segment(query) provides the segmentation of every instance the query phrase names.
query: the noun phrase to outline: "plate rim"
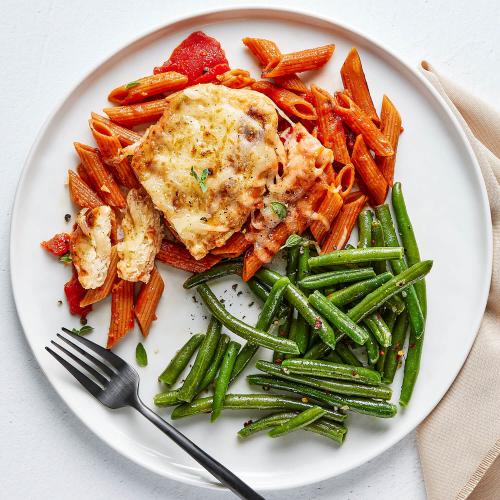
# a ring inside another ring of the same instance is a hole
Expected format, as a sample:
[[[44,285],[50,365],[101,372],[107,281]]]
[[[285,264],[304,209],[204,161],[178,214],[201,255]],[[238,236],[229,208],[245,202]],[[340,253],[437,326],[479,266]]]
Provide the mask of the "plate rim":
[[[422,74],[384,44],[376,40],[348,23],[306,9],[271,6],[253,6],[249,4],[234,6],[216,6],[205,9],[191,9],[186,13],[144,31],[113,50],[87,69],[57,102],[39,128],[21,169],[12,206],[9,240],[9,269],[11,287],[17,315],[24,335],[28,345],[41,370],[56,393],[77,418],[96,436],[122,456],[143,468],[164,477],[190,485],[213,489],[226,489],[222,486],[201,477],[196,478],[181,476],[159,467],[141,462],[131,452],[121,448],[99,431],[88,424],[65,399],[44,368],[38,361],[38,357],[41,353],[36,353],[27,332],[19,306],[20,302],[12,264],[16,259],[14,252],[14,234],[21,203],[20,193],[34,155],[49,125],[60,110],[79,88],[97,72],[132,47],[163,30],[188,22],[195,24],[201,22],[205,16],[217,16],[226,17],[226,21],[231,21],[231,15],[240,18],[244,14],[273,16],[288,20],[310,22],[320,22],[327,25],[333,30],[345,32],[363,40],[368,45],[396,62],[421,83],[447,118],[460,138],[477,179],[481,195],[481,206],[486,226],[486,248],[487,256],[485,281],[481,299],[482,306],[477,309],[476,314],[474,331],[458,369],[453,374],[448,388],[441,394],[425,416],[402,435],[386,441],[367,455],[355,466],[340,467],[330,473],[292,483],[258,487],[260,491],[277,491],[305,486],[329,479],[359,467],[389,449],[411,432],[434,410],[453,384],[467,359],[480,327],[488,299],[492,273],[493,251],[493,241],[490,206],[484,179],[477,158],[461,124],[443,97]]]

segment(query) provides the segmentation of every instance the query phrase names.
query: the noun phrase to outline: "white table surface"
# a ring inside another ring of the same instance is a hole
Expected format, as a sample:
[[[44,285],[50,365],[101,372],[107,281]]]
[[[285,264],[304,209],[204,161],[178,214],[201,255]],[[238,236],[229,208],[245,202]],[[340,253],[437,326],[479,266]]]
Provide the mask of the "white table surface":
[[[424,58],[474,93],[492,102],[500,102],[500,3],[486,0],[436,0],[421,2],[380,0],[376,2],[367,1],[255,0],[251,2],[200,0],[103,1],[99,0],[50,1],[2,0],[0,4],[0,75],[2,158],[0,165],[0,285],[3,292],[0,297],[0,317],[2,348],[0,402],[0,476],[2,480],[1,497],[7,499],[119,499],[229,498],[230,494],[198,489],[159,477],[136,466],[101,442],[78,421],[54,392],[41,372],[23,337],[10,290],[8,255],[8,243],[11,208],[17,182],[25,157],[38,129],[61,97],[95,64],[136,36],[173,18],[205,8],[227,4],[275,5],[309,9],[353,26],[390,47],[414,67]],[[408,500],[425,498],[425,491],[413,432],[384,454],[354,471],[328,481],[286,492],[288,499],[382,499],[394,496]],[[270,499],[284,498],[285,492],[267,494]]]

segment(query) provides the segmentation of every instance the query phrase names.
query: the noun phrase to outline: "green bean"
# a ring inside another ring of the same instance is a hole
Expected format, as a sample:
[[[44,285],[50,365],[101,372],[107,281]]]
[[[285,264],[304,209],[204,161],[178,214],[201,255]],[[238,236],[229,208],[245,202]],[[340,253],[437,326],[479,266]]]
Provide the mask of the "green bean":
[[[392,335],[393,329],[394,331],[395,322],[399,314],[390,309],[389,309],[384,312],[383,317],[384,320]],[[389,351],[390,347],[385,348],[381,347],[379,350],[379,358],[376,364],[375,369],[383,375],[384,367],[388,351]],[[392,338],[391,343],[392,344],[394,340]]]
[[[392,396],[392,390],[390,387],[381,385],[377,386],[354,383],[347,381],[341,381],[337,380],[313,377],[305,375],[286,373],[277,365],[260,359],[256,364],[257,369],[275,377],[305,385],[328,392],[350,396],[358,396],[379,399],[390,400]]]
[[[230,314],[224,307],[206,284],[199,285],[197,290],[200,295],[212,314],[227,328],[234,333],[240,336],[246,340],[266,348],[282,352],[294,354],[299,352],[298,348],[296,343],[284,338],[272,336],[265,332],[257,329],[247,324]]]
[[[246,409],[271,410],[275,409],[294,410],[302,411],[315,405],[311,403],[305,402],[308,398],[292,397],[282,395],[262,394],[227,394],[224,400],[223,409]],[[213,402],[213,397],[206,397],[197,399],[190,403],[180,405],[175,408],[171,415],[172,420],[202,413],[210,413]],[[330,421],[343,422],[347,418],[346,414],[334,410],[328,409],[323,418]]]
[[[391,332],[379,313],[375,312],[364,318],[365,325],[369,328],[371,332],[375,337],[378,343],[383,347],[387,347],[391,345],[391,338],[392,340]]]
[[[397,412],[396,406],[391,404],[386,401],[379,401],[372,399],[344,396],[324,392],[320,390],[298,383],[283,380],[279,380],[271,376],[253,375],[249,375],[246,380],[252,385],[258,385],[291,392],[309,397],[323,404],[333,407],[339,407],[345,410],[350,410],[354,412],[370,415],[382,418],[392,418]]]
[[[342,342],[337,344],[335,351],[339,356],[342,360],[341,363],[352,366],[359,367],[363,366],[363,365],[346,344]]]
[[[196,334],[189,338],[187,342],[178,350],[168,365],[158,378],[158,381],[163,382],[165,385],[170,386],[174,384],[177,380],[182,371],[183,371],[202,342],[205,336],[204,334]]]
[[[325,344],[333,348],[335,347],[336,338],[333,330],[326,320],[309,305],[307,298],[295,285],[289,284],[286,291],[285,296],[288,302],[297,309],[298,313],[303,317],[312,328],[312,332],[318,334]],[[264,282],[271,285],[280,278],[279,274],[266,268],[261,268],[255,275]]]
[[[372,231],[372,224],[373,216],[372,212],[368,209],[363,209],[360,213],[358,217],[358,230],[359,228],[358,248],[366,248],[371,247]]]
[[[322,341],[319,341],[312,345],[310,349],[303,355],[303,359],[319,359],[326,355],[332,349]]]
[[[230,337],[225,334],[221,334],[217,347],[210,365],[197,389],[197,394],[199,394],[207,388],[214,380],[221,364],[230,341]]]
[[[372,239],[373,243],[372,246],[379,247],[384,247],[385,243],[383,238],[383,234],[381,225],[379,221],[375,219],[372,223],[372,227],[371,229],[372,235]],[[387,261],[381,260],[382,261],[377,261],[373,263],[373,268],[377,274],[382,274],[387,272]]]
[[[357,344],[362,345],[365,343],[368,337],[368,333],[353,321],[344,313],[333,304],[322,294],[318,290],[309,296],[308,300],[314,307],[317,310],[326,317],[330,324],[349,337]]]
[[[289,372],[327,378],[346,380],[359,383],[364,383],[370,385],[380,385],[381,378],[379,373],[367,368],[333,363],[321,360],[308,360],[296,358],[297,359],[284,360],[282,364],[282,368],[285,373]]]
[[[231,261],[218,264],[214,266],[206,271],[200,273],[194,274],[185,281],[183,285],[184,289],[189,289],[212,280],[222,277],[234,274],[241,275],[243,265],[241,261]]]
[[[274,438],[282,436],[289,433],[306,427],[323,417],[326,411],[322,408],[318,406],[314,406],[304,411],[275,427],[269,431],[268,435]]]
[[[326,355],[321,356],[317,358],[309,358],[312,359],[322,359],[336,363],[343,363],[343,361],[341,357],[337,354],[338,353],[334,351],[330,351],[326,353]]]
[[[367,355],[368,361],[370,365],[375,365],[379,361],[380,357],[380,350],[377,341],[373,335],[369,330],[368,332],[369,338],[365,344]]]
[[[154,396],[154,404],[159,407],[166,407],[175,405],[179,403],[180,401],[178,397],[178,390],[171,390],[164,392],[160,393]]]
[[[405,361],[404,368],[404,373],[399,402],[402,406],[406,407],[408,405],[412,395],[419,372],[422,351],[423,347],[424,335],[417,339],[415,333],[410,328],[410,333],[408,351]]]
[[[297,282],[303,280],[309,273],[309,269],[308,262],[310,255],[310,250],[309,246],[305,245],[300,247],[299,252],[298,264],[297,275]]]
[[[421,338],[425,329],[425,319],[414,287],[410,286],[406,291],[405,298],[405,302],[408,314],[410,325],[415,334],[416,338]],[[381,205],[375,208],[382,227],[385,242],[388,247],[396,247],[399,243],[388,205]],[[391,261],[391,266],[394,272],[399,274],[408,267],[404,258],[402,258]]]
[[[256,279],[252,278],[246,282],[246,283],[250,289],[258,299],[260,299],[262,303],[265,303],[269,295],[270,291],[270,287],[268,288],[263,284]],[[281,318],[288,316],[289,309],[286,304],[281,304],[276,317]]]
[[[306,290],[313,290],[321,288],[325,288],[337,284],[354,282],[377,276],[376,275],[372,268],[367,268],[353,269],[327,272],[313,275],[307,277],[298,282],[299,287]]]
[[[298,412],[282,412],[263,417],[260,419],[245,426],[238,432],[238,436],[242,438],[246,438],[253,434],[279,425],[298,414]],[[343,442],[347,429],[342,425],[341,425],[322,419],[306,426],[303,430],[310,431],[329,438],[340,444]]]
[[[363,281],[354,284],[336,291],[326,297],[337,307],[340,307],[361,299],[374,290],[391,279],[393,277],[392,273],[386,272],[373,278]]]
[[[309,325],[304,321],[302,317],[293,317],[291,321],[289,333],[289,338],[295,341],[299,347],[301,354],[306,352],[308,347],[309,339]],[[286,355],[285,358],[295,357],[295,355]]]
[[[291,283],[295,284],[297,279],[297,272],[299,257],[299,246],[298,246],[288,249],[287,264],[286,272],[287,276],[290,280]]]
[[[385,304],[385,307],[389,309],[398,315],[402,313],[406,308],[406,306],[404,300],[398,295],[394,295],[387,300]]]
[[[364,297],[359,303],[349,310],[347,314],[353,321],[358,322],[381,307],[387,300],[390,297],[405,290],[414,283],[421,279],[431,270],[433,262],[430,259],[416,264],[392,278],[381,286]]]
[[[201,381],[208,369],[212,360],[221,334],[221,323],[213,316],[212,316],[204,339],[200,346],[194,363],[191,369],[178,393],[179,400],[189,402],[193,399],[196,394]]]
[[[401,183],[397,182],[392,189],[392,201],[399,232],[405,251],[408,264],[410,266],[416,263],[420,262],[420,255],[412,224],[407,211],[405,202],[401,187]],[[420,304],[423,315],[426,316],[427,307],[426,298],[426,290],[425,279],[414,285],[415,290]]]
[[[371,248],[358,248],[346,250],[340,250],[314,257],[309,258],[309,266],[311,269],[324,266],[332,266],[351,263],[355,263],[385,260],[401,259],[404,254],[404,249],[401,247],[394,248],[380,247],[373,247]]]
[[[308,324],[302,315],[298,315],[297,324],[295,332],[295,340],[299,346],[299,349],[302,355],[306,352],[310,336],[310,329]],[[309,246],[302,246],[299,251],[297,281],[303,281],[309,274],[308,261],[310,254],[310,250]],[[298,288],[303,291],[306,296],[307,294],[299,284]]]
[[[387,383],[392,383],[398,366],[399,361],[402,356],[402,351],[408,327],[408,316],[406,313],[402,313],[397,319],[393,332],[393,339],[391,347],[387,351],[386,361],[384,366],[383,381]]]
[[[396,321],[397,318],[403,311],[400,313],[398,313],[394,311],[389,309],[390,310],[386,310],[382,316],[384,321],[391,332],[393,331]]]
[[[220,370],[215,382],[211,420],[213,423],[219,417],[222,409],[222,405],[228,388],[235,361],[241,346],[238,342],[231,341],[228,346],[222,362],[220,366]]]

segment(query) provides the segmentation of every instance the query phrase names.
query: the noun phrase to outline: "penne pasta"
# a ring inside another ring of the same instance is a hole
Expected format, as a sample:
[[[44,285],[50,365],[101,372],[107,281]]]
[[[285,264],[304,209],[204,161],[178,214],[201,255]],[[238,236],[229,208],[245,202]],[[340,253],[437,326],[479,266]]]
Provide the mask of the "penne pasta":
[[[96,141],[104,162],[109,168],[119,183],[129,189],[139,188],[141,186],[131,166],[127,157],[120,157],[121,149],[121,144],[118,137],[107,124],[90,118],[89,125],[92,133]]]
[[[125,199],[118,185],[113,178],[109,171],[105,167],[97,150],[89,146],[79,143],[73,143],[76,151],[80,158],[83,167],[99,197],[102,198],[107,205],[114,207],[124,208],[126,205]]]
[[[188,80],[187,76],[176,72],[165,72],[145,77],[128,83],[112,90],[108,96],[108,100],[113,103],[119,105],[126,105],[141,102],[150,97],[165,93],[165,92],[179,90],[187,86]]]
[[[123,280],[119,280],[113,287],[112,293],[111,316],[110,325],[108,333],[107,348],[110,349],[130,331],[134,325],[134,306],[133,302],[134,296],[134,283]]]
[[[168,103],[166,98],[142,103],[108,108],[104,108],[104,112],[108,115],[109,119],[118,124],[126,127],[130,127],[141,124],[156,121],[161,117]]]
[[[101,122],[107,125],[119,139],[122,146],[127,146],[135,143],[142,139],[142,135],[141,134],[112,122],[111,120],[96,113],[92,112],[91,115],[92,120]]]
[[[350,162],[349,153],[347,149],[345,131],[342,123],[342,119],[334,112],[333,105],[333,97],[326,91],[312,84],[311,88],[313,99],[318,118],[318,127],[319,137],[324,146],[330,148],[334,153],[334,161],[344,165]]]
[[[381,172],[388,184],[392,187],[393,182],[397,148],[401,129],[401,118],[399,113],[388,97],[384,94],[382,105],[380,127],[382,133],[389,141],[394,151],[394,155],[389,157],[376,157],[376,162]]]
[[[116,246],[113,246],[111,250],[110,264],[109,265],[107,274],[104,283],[99,287],[95,289],[91,289],[87,290],[85,295],[80,302],[80,306],[82,308],[100,301],[106,298],[111,292],[117,276],[117,270],[118,256]]]
[[[68,184],[70,197],[73,202],[80,207],[92,209],[104,204],[102,200],[97,195],[81,178],[78,174],[71,170],[68,170]]]
[[[202,272],[209,269],[222,260],[220,256],[209,254],[199,260],[194,259],[184,245],[164,239],[161,246],[160,250],[156,256],[156,259],[173,267],[190,272]]]
[[[294,74],[290,75],[286,75],[279,77],[275,77],[274,80],[277,85],[286,89],[293,92],[301,94],[305,94],[309,91],[307,86],[298,75]]]
[[[347,90],[354,101],[364,112],[373,121],[378,125],[380,120],[374,107],[359,55],[356,48],[352,48],[349,53],[344,62],[340,72],[344,87]]]
[[[266,95],[270,98],[286,113],[305,120],[316,120],[317,116],[313,105],[300,96],[288,90],[278,87],[267,81],[258,81],[253,84],[251,88]]]
[[[332,223],[335,218],[341,209],[343,204],[343,199],[333,184],[332,189],[329,189],[317,212],[316,220],[313,221],[310,226],[310,230],[314,238],[320,245],[330,229]]]
[[[334,104],[334,110],[345,122],[350,129],[357,134],[362,134],[367,145],[379,156],[392,156],[394,151],[389,141],[375,125],[368,115],[366,115],[360,107],[345,93],[337,92]]]
[[[328,253],[337,250],[343,249],[349,240],[352,230],[355,225],[359,214],[367,201],[367,197],[359,191],[357,191],[347,196],[339,213],[333,223],[330,231],[321,248],[321,253]]]
[[[135,316],[143,336],[147,336],[149,332],[152,323],[156,318],[156,310],[160,299],[164,289],[164,283],[162,278],[155,266],[151,273],[150,279],[147,283],[143,284],[138,295],[134,310]]]
[[[351,162],[342,168],[337,174],[335,183],[339,190],[339,194],[342,198],[346,198],[350,193],[355,182],[355,169]]]
[[[369,193],[371,199],[375,205],[378,205],[384,203],[388,189],[388,185],[384,177],[377,166],[361,135],[358,136],[355,142],[352,154],[352,160],[356,170],[361,178]]]
[[[252,244],[245,236],[241,231],[233,234],[229,240],[222,246],[218,248],[214,248],[211,252],[211,254],[216,255],[222,258],[234,258],[238,257],[243,254],[246,249]]]
[[[96,188],[93,183],[92,179],[90,177],[87,173],[81,162],[80,162],[77,167],[77,174],[82,180],[88,186],[95,192],[96,192]]]
[[[239,69],[234,69],[217,76],[216,80],[221,84],[230,88],[237,89],[243,88],[252,85],[255,81],[255,79],[251,77],[249,72],[245,70]]]
[[[263,78],[271,78],[318,69],[328,62],[332,56],[336,45],[331,44],[323,46],[292,53],[284,54],[277,56],[270,60],[268,64],[263,68],[262,75]]]

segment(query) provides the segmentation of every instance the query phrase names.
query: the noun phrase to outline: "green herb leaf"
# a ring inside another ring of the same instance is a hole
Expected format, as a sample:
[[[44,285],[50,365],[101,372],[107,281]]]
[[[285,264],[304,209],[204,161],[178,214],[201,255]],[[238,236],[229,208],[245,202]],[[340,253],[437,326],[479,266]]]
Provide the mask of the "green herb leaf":
[[[90,333],[94,330],[94,328],[88,325],[84,325],[79,329],[74,328],[71,330],[72,332],[73,333],[80,336],[86,335]]]
[[[201,175],[198,175],[196,171],[195,172],[194,167],[191,167],[191,175],[195,178],[204,194],[207,190],[206,181],[209,174],[210,176],[210,169],[206,168],[202,171]]]
[[[70,252],[69,251],[63,255],[59,257],[59,261],[65,264],[68,264],[72,262],[72,257]]]
[[[287,209],[285,205],[279,202],[271,202],[271,207],[275,213],[281,220],[285,218],[287,215]]]
[[[126,90],[127,89],[140,85],[140,82],[136,81],[133,81],[128,83],[125,85]]]
[[[142,367],[143,367],[147,366],[148,362],[147,352],[146,351],[143,344],[139,342],[136,347],[136,360],[138,365]]]
[[[291,234],[288,238],[285,243],[280,249],[291,248],[304,245],[309,244],[309,240],[300,236],[296,234]]]

